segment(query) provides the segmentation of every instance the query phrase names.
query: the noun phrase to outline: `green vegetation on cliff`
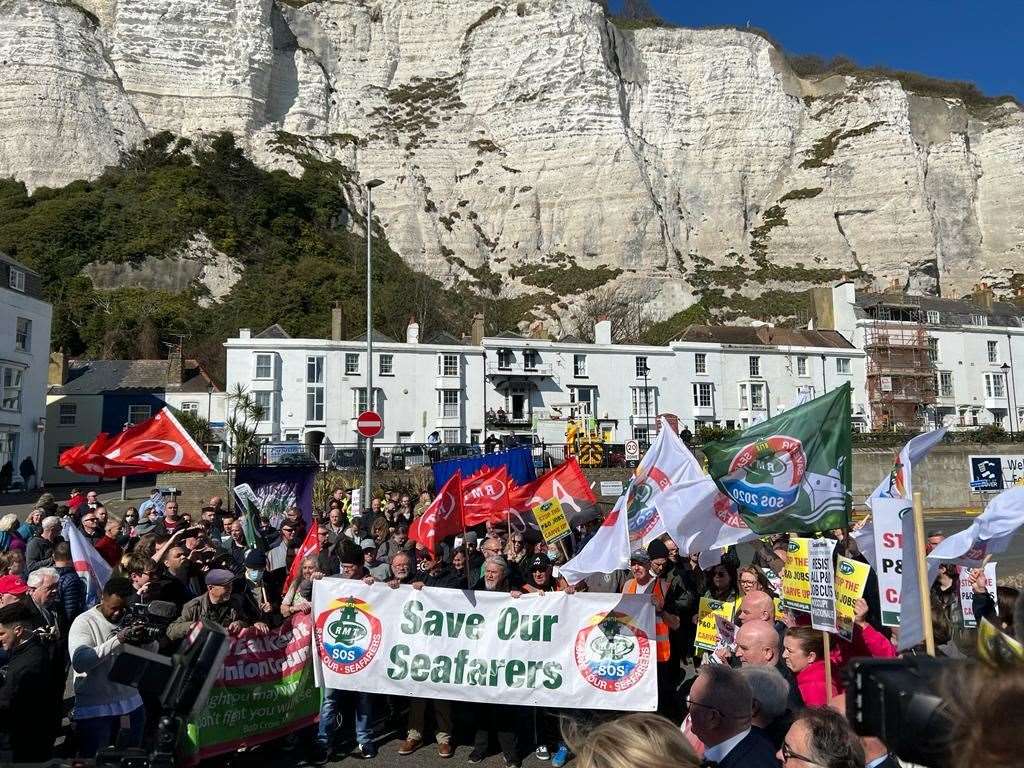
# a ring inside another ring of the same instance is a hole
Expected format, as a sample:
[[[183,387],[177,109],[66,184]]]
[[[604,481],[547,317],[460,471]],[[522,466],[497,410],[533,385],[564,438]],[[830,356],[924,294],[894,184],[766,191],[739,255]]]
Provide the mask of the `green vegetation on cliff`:
[[[344,310],[343,335],[357,336],[363,328],[365,240],[350,233],[345,222],[362,216],[357,203],[354,212],[343,188],[348,173],[335,163],[308,163],[302,178],[256,168],[227,133],[216,137],[205,149],[160,133],[94,181],[78,181],[60,189],[40,188],[30,196],[21,182],[0,179],[0,249],[40,272],[47,297],[54,305],[53,349],[64,347],[71,354],[114,358],[164,356],[163,344],[184,336],[187,352],[219,370],[223,340],[242,327],[263,328],[278,321],[292,335],[328,336],[331,309],[337,301]],[[374,239],[374,323],[382,332],[401,339],[410,314],[416,314],[427,334],[439,329],[459,334],[468,329],[473,311],[486,311],[489,330],[513,327],[529,313],[520,301],[484,300],[466,292],[447,291],[436,281],[410,269],[379,234]],[[241,278],[224,302],[200,309],[198,291],[173,293],[135,288],[98,291],[81,271],[91,262],[134,262],[173,255],[199,231],[205,233],[217,249],[239,260],[244,266]]]

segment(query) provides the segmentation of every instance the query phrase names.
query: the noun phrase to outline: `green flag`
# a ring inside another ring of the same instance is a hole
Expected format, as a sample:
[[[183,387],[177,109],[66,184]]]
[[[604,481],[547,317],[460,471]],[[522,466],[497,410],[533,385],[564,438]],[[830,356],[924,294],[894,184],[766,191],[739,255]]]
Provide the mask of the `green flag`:
[[[815,532],[848,526],[852,492],[851,389],[848,383],[833,391],[745,430],[736,438],[708,444],[704,448],[710,474],[723,492],[733,500],[747,525],[756,533]]]
[[[255,521],[259,519],[259,503],[258,498],[248,484],[241,484],[234,487],[234,492],[242,513],[240,518],[242,525],[247,545],[251,548],[263,550],[264,546],[262,538],[259,534]]]

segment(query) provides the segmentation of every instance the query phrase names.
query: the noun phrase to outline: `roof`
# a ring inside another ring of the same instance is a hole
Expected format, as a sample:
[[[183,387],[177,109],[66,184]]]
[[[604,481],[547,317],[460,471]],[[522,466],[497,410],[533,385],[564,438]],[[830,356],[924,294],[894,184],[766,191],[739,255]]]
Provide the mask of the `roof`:
[[[69,360],[67,382],[62,386],[54,386],[49,389],[50,394],[77,395],[93,395],[111,392],[163,393],[168,391],[182,393],[206,393],[211,385],[216,392],[220,390],[196,360],[184,360],[183,383],[168,383],[169,361],[161,359],[154,360]]]
[[[759,346],[797,346],[823,348],[854,349],[853,345],[838,332],[766,326],[737,326],[727,325],[719,326],[691,325],[686,328],[678,341]]]
[[[446,331],[439,331],[431,336],[426,343],[436,345],[449,346],[456,345],[461,346],[464,342]]]
[[[254,338],[263,339],[288,339],[292,337],[278,324],[275,323],[254,336]]]
[[[4,261],[24,271],[38,276],[39,273],[30,267],[8,255],[8,254],[0,250],[0,260]]]
[[[577,344],[581,344],[585,343],[584,340],[577,336],[572,334],[569,334],[558,339],[559,343]]]
[[[865,293],[856,295],[855,302],[859,317],[868,317],[867,309],[880,306],[888,306],[896,308],[917,309],[927,312],[938,312],[940,316],[940,324],[959,325],[972,325],[971,318],[979,315],[987,318],[990,325],[1017,327],[1022,326],[1021,317],[1024,313],[1024,308],[1010,302],[993,301],[990,311],[973,299],[957,299],[895,293]]]
[[[383,343],[396,343],[396,340],[379,331],[378,329],[374,328],[373,331],[373,341]],[[367,336],[365,332],[352,340],[350,341],[366,341]]]
[[[520,334],[509,331],[504,331],[491,338],[519,339],[524,339],[525,337]]]

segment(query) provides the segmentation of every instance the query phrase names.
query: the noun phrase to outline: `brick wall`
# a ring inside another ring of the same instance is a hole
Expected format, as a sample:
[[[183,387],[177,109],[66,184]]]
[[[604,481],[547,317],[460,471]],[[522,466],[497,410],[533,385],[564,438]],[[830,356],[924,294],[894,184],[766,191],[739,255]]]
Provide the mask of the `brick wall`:
[[[222,496],[227,504],[230,497],[228,482],[228,475],[224,473],[203,474],[199,473],[167,473],[158,475],[156,485],[161,488],[172,487],[177,488],[179,506],[181,510],[197,515],[202,506],[206,504],[212,496]]]

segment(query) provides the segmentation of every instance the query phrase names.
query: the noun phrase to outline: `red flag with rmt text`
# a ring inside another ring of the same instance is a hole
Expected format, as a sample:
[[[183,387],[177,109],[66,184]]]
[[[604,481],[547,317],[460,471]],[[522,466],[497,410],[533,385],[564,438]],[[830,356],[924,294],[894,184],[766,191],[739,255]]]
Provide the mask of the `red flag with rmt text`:
[[[530,483],[510,489],[509,496],[514,526],[540,530],[532,511],[532,507],[556,497],[561,504],[570,526],[576,526],[598,517],[596,498],[576,459],[572,458],[557,468],[546,473]]]
[[[302,562],[306,557],[319,555],[320,548],[318,534],[319,526],[315,521],[310,527],[305,538],[295,556],[291,565],[286,579],[282,588],[282,594],[287,594],[288,590],[292,584],[298,580],[301,574]]]
[[[509,512],[509,492],[511,483],[505,464],[495,467],[483,466],[481,470],[467,478],[463,485],[463,504],[466,526],[470,528],[488,522],[504,522]]]
[[[463,491],[461,473],[457,471],[446,483],[422,515],[413,522],[409,529],[409,539],[420,544],[432,554],[436,554],[437,542],[463,532],[465,528],[463,505]]]

